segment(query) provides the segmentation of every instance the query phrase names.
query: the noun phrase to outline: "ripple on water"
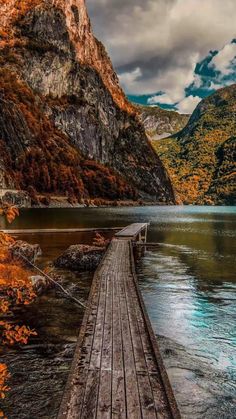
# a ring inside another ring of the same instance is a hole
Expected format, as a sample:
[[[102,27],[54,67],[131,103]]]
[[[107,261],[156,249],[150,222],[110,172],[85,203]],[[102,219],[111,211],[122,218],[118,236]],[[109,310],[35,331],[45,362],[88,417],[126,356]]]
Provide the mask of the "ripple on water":
[[[160,243],[158,249],[148,252],[139,267],[140,283],[148,311],[159,340],[162,352],[184,419],[235,419],[236,371],[235,351],[236,347],[235,320],[236,316],[235,291],[236,283],[235,266],[236,240],[236,207],[156,207],[76,209],[42,209],[22,211],[20,217],[16,219],[11,228],[74,228],[124,226],[134,222],[151,222],[148,235],[148,241]],[[80,323],[74,308],[66,306],[59,298],[49,293],[48,300],[42,299],[32,312],[32,325],[37,328],[41,341],[33,340],[32,344],[23,350],[14,354],[10,351],[5,356],[9,363],[14,383],[10,397],[5,402],[9,418],[38,418],[53,419],[56,415],[73,352],[76,337],[75,333]],[[77,242],[77,235],[50,235],[50,242],[47,236],[37,235],[30,239],[41,243],[46,260],[50,259],[62,246],[80,242],[87,243],[88,234],[84,233]],[[78,278],[78,295],[85,294],[86,283]],[[71,277],[66,284],[70,287],[75,281]],[[6,227],[0,219],[1,226]]]
[[[216,417],[231,419],[236,417],[236,357],[235,323],[236,313],[235,298],[236,284],[225,281],[220,282],[215,281],[214,269],[206,275],[204,269],[200,265],[196,270],[196,264],[201,265],[204,261],[203,255],[209,258],[213,257],[216,264],[216,258],[204,250],[192,249],[187,246],[162,243],[156,250],[147,251],[144,258],[139,262],[138,270],[140,283],[145,302],[155,330],[159,337],[162,354],[182,412],[183,418],[212,419]],[[232,263],[232,257],[228,254],[228,258]]]

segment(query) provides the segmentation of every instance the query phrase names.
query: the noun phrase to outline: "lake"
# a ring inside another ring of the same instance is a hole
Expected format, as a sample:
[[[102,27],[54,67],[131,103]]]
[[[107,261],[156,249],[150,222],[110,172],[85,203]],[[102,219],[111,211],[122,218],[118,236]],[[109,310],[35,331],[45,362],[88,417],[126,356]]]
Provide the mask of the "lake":
[[[220,417],[228,419],[236,417],[236,279],[235,266],[236,244],[236,207],[170,207],[141,207],[74,209],[42,209],[22,210],[20,217],[11,225],[12,229],[37,228],[123,227],[132,222],[150,222],[148,241],[157,243],[156,247],[148,247],[144,257],[138,261],[137,270],[141,289],[153,327],[158,337],[161,351],[183,418],[191,419]],[[52,418],[58,405],[74,346],[67,347],[70,342],[74,343],[76,339],[75,327],[79,327],[83,313],[77,313],[80,320],[75,321],[72,308],[52,293],[43,298],[31,310],[32,323],[36,328],[45,340],[52,345],[57,337],[59,346],[63,344],[63,357],[57,354],[58,361],[51,370],[53,377],[61,371],[62,380],[55,396],[56,403],[49,403],[47,413],[42,416],[34,412],[37,417]],[[40,263],[46,263],[54,258],[62,249],[75,242],[91,242],[91,234],[77,234],[28,235],[24,234],[24,238],[41,244],[44,254]],[[82,286],[82,296],[86,298],[92,277],[71,276],[67,274],[66,279],[69,288],[75,289],[79,296]],[[40,343],[33,341],[26,351],[28,357],[35,356],[31,369],[31,378],[38,368],[37,353],[34,349]],[[40,365],[47,365],[48,353],[44,356],[40,351]],[[47,389],[44,397],[38,396],[42,405],[47,398],[52,398]],[[12,364],[14,371],[13,353],[6,354]],[[65,348],[70,352],[66,363],[64,357]],[[32,417],[26,415],[20,416],[20,409],[17,414],[9,417]],[[1,219],[1,227],[7,227]],[[40,313],[40,322],[36,320]],[[49,319],[47,314],[50,306]]]

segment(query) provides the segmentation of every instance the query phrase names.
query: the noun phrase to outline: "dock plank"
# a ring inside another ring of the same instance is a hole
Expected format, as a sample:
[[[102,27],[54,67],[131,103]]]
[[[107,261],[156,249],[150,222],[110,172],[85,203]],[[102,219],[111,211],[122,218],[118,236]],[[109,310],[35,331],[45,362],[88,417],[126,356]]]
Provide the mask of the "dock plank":
[[[139,234],[141,232],[148,227],[148,223],[134,223],[126,227],[117,233],[116,232],[115,237],[120,238],[136,238]]]
[[[118,280],[117,273],[115,273],[113,287],[113,348],[112,371],[112,419],[125,419],[127,416],[127,410],[125,392],[124,363],[123,360],[123,344],[121,324],[120,307],[120,302]]]
[[[180,415],[158,350],[155,336],[150,324],[138,286],[135,272],[131,239],[117,237],[113,239],[101,264],[95,274],[87,308],[68,382],[59,413],[58,419],[175,419],[179,419]],[[126,229],[126,234],[134,231],[134,236],[145,228],[147,224],[136,224]]]
[[[101,371],[100,372],[100,384],[98,404],[97,415],[97,419],[107,419],[111,417],[112,403],[112,320],[113,298],[113,283],[111,274],[108,273],[107,277],[106,292],[106,306],[102,347]]]

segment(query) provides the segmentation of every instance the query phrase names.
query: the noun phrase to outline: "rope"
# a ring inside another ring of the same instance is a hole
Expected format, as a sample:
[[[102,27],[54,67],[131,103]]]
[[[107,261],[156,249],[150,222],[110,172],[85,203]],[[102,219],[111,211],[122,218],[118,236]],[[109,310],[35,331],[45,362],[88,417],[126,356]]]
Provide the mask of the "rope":
[[[56,281],[46,273],[44,272],[39,268],[35,265],[26,257],[19,251],[17,251],[16,254],[26,261],[26,262],[42,275],[57,286],[67,297],[77,304],[83,307],[84,308],[86,308],[86,305],[81,302],[81,301],[74,297],[67,291]]]

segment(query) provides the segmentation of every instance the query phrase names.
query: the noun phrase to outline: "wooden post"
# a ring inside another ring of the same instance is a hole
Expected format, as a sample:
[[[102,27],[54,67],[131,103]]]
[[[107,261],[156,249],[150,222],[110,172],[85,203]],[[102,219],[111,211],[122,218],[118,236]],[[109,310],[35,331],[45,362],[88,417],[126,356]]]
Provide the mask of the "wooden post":
[[[141,240],[142,243],[146,243],[147,235],[147,227],[146,225],[142,231],[142,235]],[[142,258],[144,256],[146,251],[146,247],[145,246],[141,246],[141,254]]]
[[[146,245],[147,239],[147,226],[146,224],[144,231],[144,242]],[[146,251],[146,246],[144,246],[144,255]]]
[[[139,246],[138,251],[138,258],[141,258],[142,256],[142,247],[141,250],[139,245],[138,248]],[[142,240],[142,232],[141,230],[138,236],[138,242],[141,242]]]

